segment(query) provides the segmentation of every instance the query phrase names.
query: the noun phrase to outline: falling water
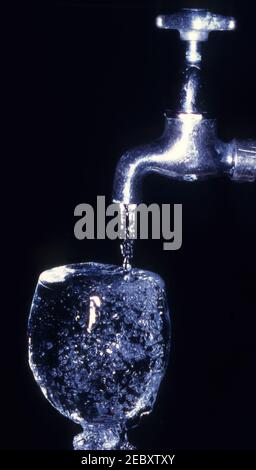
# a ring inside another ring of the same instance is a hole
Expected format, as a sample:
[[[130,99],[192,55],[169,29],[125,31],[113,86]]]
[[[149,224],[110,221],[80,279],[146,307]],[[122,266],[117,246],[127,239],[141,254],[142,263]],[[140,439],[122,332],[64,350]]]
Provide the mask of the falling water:
[[[123,263],[123,267],[124,271],[128,272],[131,270],[133,257],[134,253],[134,246],[135,242],[134,238],[135,222],[135,205],[123,204],[123,216],[122,218],[124,226],[124,237],[121,242],[120,246]]]
[[[130,240],[129,238],[125,239],[121,242],[121,252],[123,260],[123,267],[125,271],[130,271],[132,266],[131,264],[132,262],[134,251],[134,240]]]

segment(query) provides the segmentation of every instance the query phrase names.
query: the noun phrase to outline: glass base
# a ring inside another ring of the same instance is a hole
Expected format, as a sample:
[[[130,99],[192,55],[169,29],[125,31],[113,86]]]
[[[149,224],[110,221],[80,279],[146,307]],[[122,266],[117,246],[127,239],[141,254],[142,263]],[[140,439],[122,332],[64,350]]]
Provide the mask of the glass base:
[[[135,447],[128,442],[127,433],[122,427],[118,425],[109,427],[110,426],[99,424],[88,424],[83,430],[83,432],[75,436],[73,440],[73,444],[74,450],[135,450]]]

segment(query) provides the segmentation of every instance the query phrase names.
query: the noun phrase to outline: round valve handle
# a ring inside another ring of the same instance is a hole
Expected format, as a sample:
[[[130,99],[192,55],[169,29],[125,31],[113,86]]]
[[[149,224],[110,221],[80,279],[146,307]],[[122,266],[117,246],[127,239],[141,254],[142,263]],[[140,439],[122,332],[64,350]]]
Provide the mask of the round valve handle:
[[[212,31],[230,31],[236,29],[236,22],[234,18],[212,13],[210,11],[203,9],[182,9],[180,12],[168,15],[161,15],[156,18],[156,26],[163,29],[179,30],[181,40],[188,41],[207,41],[209,33]]]

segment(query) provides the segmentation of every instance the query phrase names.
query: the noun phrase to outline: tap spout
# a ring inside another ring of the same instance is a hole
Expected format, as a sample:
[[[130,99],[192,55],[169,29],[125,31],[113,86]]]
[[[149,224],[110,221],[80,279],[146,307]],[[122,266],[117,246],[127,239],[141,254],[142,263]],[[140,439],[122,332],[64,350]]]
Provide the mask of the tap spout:
[[[149,159],[151,149],[145,150],[145,147],[141,148],[138,147],[125,153],[120,159],[116,168],[113,189],[113,202],[125,204],[137,204],[141,199],[141,188],[143,176],[152,170]]]

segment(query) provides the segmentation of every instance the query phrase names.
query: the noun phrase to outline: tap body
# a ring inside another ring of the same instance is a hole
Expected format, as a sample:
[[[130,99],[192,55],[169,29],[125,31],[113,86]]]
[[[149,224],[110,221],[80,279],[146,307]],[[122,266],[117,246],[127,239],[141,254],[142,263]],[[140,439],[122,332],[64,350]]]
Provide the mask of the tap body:
[[[120,159],[115,173],[113,201],[127,204],[135,204],[141,201],[142,178],[149,173],[164,175],[172,179],[192,182],[222,175],[226,175],[235,182],[254,182],[256,177],[256,141],[250,139],[242,141],[235,139],[228,143],[224,143],[218,138],[216,130],[216,120],[204,118],[202,114],[180,114],[176,117],[166,116],[164,132],[160,138],[147,145],[137,147],[125,153]]]
[[[116,169],[114,184],[113,201],[127,204],[137,204],[141,199],[141,185],[143,177],[149,173],[156,173],[173,179],[191,182],[225,174],[234,181],[241,181],[254,182],[256,177],[256,140],[240,141],[235,139],[228,143],[223,142],[217,137],[216,120],[208,117],[202,90],[201,65],[201,43],[207,40],[209,32],[213,30],[230,30],[236,28],[234,19],[212,14],[204,10],[183,10],[180,14],[157,17],[157,25],[164,29],[179,29],[181,38],[186,43],[185,54],[185,64],[183,72],[177,109],[174,113],[166,112],[164,131],[161,137],[152,143],[138,147],[127,152],[121,157]]]

